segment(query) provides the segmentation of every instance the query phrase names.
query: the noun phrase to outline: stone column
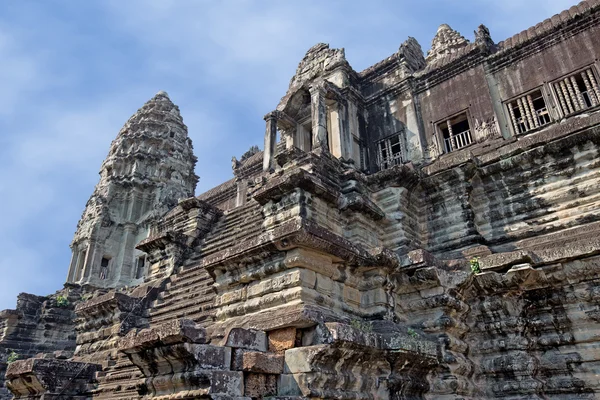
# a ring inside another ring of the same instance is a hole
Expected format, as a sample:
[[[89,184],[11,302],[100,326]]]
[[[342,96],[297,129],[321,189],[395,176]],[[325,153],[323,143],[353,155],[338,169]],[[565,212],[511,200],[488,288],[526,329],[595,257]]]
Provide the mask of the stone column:
[[[328,151],[329,149],[327,141],[327,129],[325,95],[325,91],[323,87],[319,86],[311,86],[309,89],[311,97],[311,111],[312,123],[313,149],[318,148]]]
[[[274,160],[276,144],[277,132],[277,124],[278,114],[276,110],[265,115],[264,119],[266,122],[266,126],[264,142],[263,167],[263,171],[268,171],[274,167]]]
[[[348,107],[345,101],[341,100],[335,103],[337,119],[337,129],[334,129],[334,133],[339,134],[339,156],[346,160],[352,159],[353,155],[352,147],[353,145],[353,139],[350,134],[349,125]],[[332,123],[336,123],[336,121],[332,121]]]
[[[81,279],[88,283],[94,278],[93,273],[94,275],[94,264],[96,249],[97,247],[95,239],[90,239],[89,244],[87,248],[84,261],[82,266]]]
[[[135,261],[133,256],[136,243],[136,236],[137,228],[135,224],[131,223],[124,224],[124,232],[122,240],[122,247],[117,254],[112,257],[113,262],[109,264],[109,271],[106,282],[111,282],[117,278],[119,284],[125,284],[130,280],[135,277],[135,272],[132,263]],[[111,271],[112,269],[116,271]]]
[[[78,257],[78,251],[77,246],[73,246],[72,250],[72,254],[67,280],[67,282],[73,283],[76,276],[76,269]]]

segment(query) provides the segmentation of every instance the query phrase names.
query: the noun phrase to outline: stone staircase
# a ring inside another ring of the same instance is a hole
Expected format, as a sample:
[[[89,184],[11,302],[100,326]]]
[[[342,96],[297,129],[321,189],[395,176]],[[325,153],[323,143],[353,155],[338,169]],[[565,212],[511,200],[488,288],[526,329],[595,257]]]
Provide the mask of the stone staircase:
[[[171,281],[167,284],[165,289],[153,303],[150,313],[150,322],[152,325],[161,323],[170,320],[184,317],[192,320],[205,326],[213,320],[213,310],[214,292],[212,286],[213,280],[203,267],[193,267],[191,268],[183,268],[176,274],[171,277]]]
[[[204,257],[216,252],[221,251],[246,239],[258,235],[263,229],[262,224],[263,220],[262,211],[262,207],[255,201],[252,200],[244,205],[231,210],[225,215],[212,232],[207,235],[203,244],[198,248],[200,257]]]
[[[250,201],[249,203],[231,210],[225,214],[197,249],[196,255],[174,275],[170,279],[164,290],[153,303],[150,312],[150,321],[152,325],[178,318],[185,318],[190,319],[205,326],[213,321],[214,314],[213,305],[214,299],[213,280],[205,269],[197,264],[202,258],[227,248],[244,240],[249,237],[254,237],[262,231],[262,207],[254,201]]]
[[[124,355],[119,354],[116,361],[110,361],[109,366],[102,371],[96,374],[96,379],[98,383],[98,388],[93,397],[99,399],[114,399],[127,400],[141,398],[137,391],[137,385],[144,382],[144,377],[140,370]]]

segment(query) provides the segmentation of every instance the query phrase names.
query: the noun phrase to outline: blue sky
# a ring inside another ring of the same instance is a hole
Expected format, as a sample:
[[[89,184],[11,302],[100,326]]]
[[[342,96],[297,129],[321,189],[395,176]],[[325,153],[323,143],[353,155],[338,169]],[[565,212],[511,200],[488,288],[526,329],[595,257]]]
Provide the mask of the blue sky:
[[[262,116],[276,107],[306,50],[319,41],[346,48],[346,57],[357,72],[394,53],[408,36],[416,37],[426,52],[440,23],[447,23],[471,40],[480,22],[488,26],[495,41],[500,41],[577,3],[569,0],[461,0],[388,1],[318,0],[289,1],[277,0],[161,0],[85,0],[5,0],[0,2],[0,227],[0,309],[14,308],[19,291],[45,295],[63,287],[70,257],[69,244],[87,200],[99,178],[97,173],[112,140],[126,120],[160,89],[168,92],[173,102],[179,105],[198,157],[197,173],[200,177],[197,195],[231,177],[230,159],[234,154],[238,157],[254,144],[262,146],[264,127]]]

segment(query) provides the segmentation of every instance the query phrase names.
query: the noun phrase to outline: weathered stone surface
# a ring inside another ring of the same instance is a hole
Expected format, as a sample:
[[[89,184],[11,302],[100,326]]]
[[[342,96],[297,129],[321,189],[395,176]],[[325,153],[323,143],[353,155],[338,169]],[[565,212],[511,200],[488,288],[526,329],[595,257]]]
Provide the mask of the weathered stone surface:
[[[284,360],[283,354],[274,354],[236,349],[233,354],[232,369],[242,371],[265,374],[279,374],[283,372]]]
[[[268,332],[268,349],[270,352],[281,353],[295,346],[296,338],[296,327],[290,327],[282,329],[275,330]]]
[[[267,337],[265,332],[256,330],[248,329],[234,328],[230,330],[225,342],[225,346],[236,348],[239,348],[263,352],[267,351]]]
[[[172,103],[166,92],[160,91],[129,119],[113,142],[100,171],[100,180],[86,206],[71,245],[73,253],[67,282],[90,284],[99,287],[120,287],[142,282],[149,269],[147,263],[139,260],[142,255],[134,246],[148,235],[150,224],[154,223],[180,199],[187,198],[193,194],[198,178],[193,171],[197,158],[193,155],[191,142],[177,106]]]
[[[58,306],[59,296],[20,295],[17,310],[0,312],[0,374],[15,356],[48,362],[77,361],[100,364],[103,369],[71,395],[107,399],[255,399],[269,397],[282,400],[319,399],[585,399],[598,397],[600,310],[600,193],[600,111],[599,60],[600,1],[589,0],[497,44],[485,26],[479,26],[471,43],[445,24],[439,28],[426,58],[414,37],[403,42],[396,53],[362,72],[353,71],[342,50],[321,43],[308,50],[279,105],[265,116],[264,151],[254,148],[232,163],[234,178],[194,198],[194,158],[180,114],[164,93],[160,93],[135,114],[118,135],[101,170],[101,178],[77,229],[69,280],[93,286],[67,286],[69,306]],[[14,394],[41,393],[45,383],[36,376],[14,374]],[[101,257],[111,255],[106,276]]]
[[[99,365],[52,359],[30,359],[12,362],[8,367],[6,374],[6,385],[17,399],[60,398],[67,398],[82,399],[89,398],[93,385],[95,373],[101,369]]]

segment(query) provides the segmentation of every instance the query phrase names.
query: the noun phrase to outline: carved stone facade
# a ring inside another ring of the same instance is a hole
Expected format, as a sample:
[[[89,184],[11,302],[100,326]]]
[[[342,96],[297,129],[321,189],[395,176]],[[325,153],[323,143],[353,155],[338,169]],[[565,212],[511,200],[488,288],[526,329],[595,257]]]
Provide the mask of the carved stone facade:
[[[104,241],[97,254],[145,255],[143,278],[133,279],[130,268],[118,267],[111,282],[71,278],[64,290],[48,298],[21,294],[18,310],[0,313],[0,368],[6,371],[7,387],[16,398],[137,399],[445,399],[591,399],[600,397],[600,283],[600,161],[600,43],[600,0],[588,0],[503,42],[494,43],[486,26],[478,27],[472,43],[442,24],[426,58],[416,40],[410,37],[395,54],[364,71],[353,71],[342,51],[321,43],[308,50],[279,105],[265,116],[264,150],[252,148],[239,159],[232,158],[233,178],[195,198],[192,149],[176,109],[164,94],[159,94],[125,126],[103,167],[101,181],[81,221],[74,245],[113,235],[115,242]],[[129,132],[149,132],[148,144],[180,146],[177,152],[159,154],[160,164],[136,162],[144,157],[117,156]],[[125,199],[142,192],[155,194],[149,212],[113,217]],[[136,226],[136,234],[122,237],[118,226]],[[116,165],[127,171],[124,178],[114,178]],[[25,359],[14,362],[11,350]]]
[[[196,159],[193,153],[192,146],[178,109],[171,101],[166,92],[161,91],[133,115],[123,127],[111,145],[108,156],[101,167],[100,180],[86,206],[71,245],[73,253],[67,282],[104,287],[118,287],[135,285],[143,281],[146,268],[144,254],[135,249],[136,244],[147,237],[150,226],[169,209],[176,205],[178,200],[192,196],[198,179],[194,172]]]

